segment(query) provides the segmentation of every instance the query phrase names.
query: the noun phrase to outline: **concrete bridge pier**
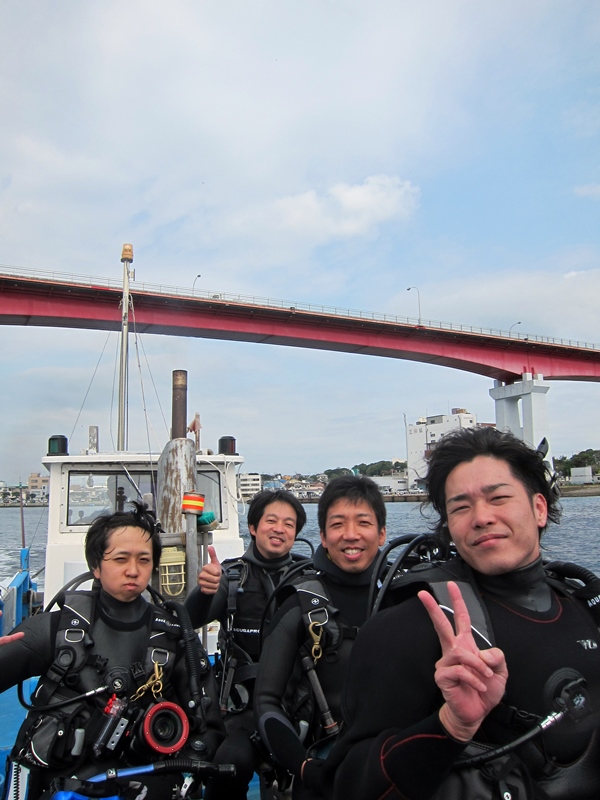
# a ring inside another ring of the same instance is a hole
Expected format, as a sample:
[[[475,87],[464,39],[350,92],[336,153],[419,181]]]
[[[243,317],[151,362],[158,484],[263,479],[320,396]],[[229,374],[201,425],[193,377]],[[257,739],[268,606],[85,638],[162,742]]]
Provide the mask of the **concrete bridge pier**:
[[[544,437],[550,442],[548,419],[546,405],[546,395],[550,387],[549,383],[543,380],[543,375],[528,373],[522,373],[522,380],[514,383],[508,384],[498,380],[494,380],[494,386],[489,392],[495,403],[496,425],[499,430],[510,430],[513,434],[533,447],[537,447]],[[545,459],[552,463],[552,455],[550,451]]]

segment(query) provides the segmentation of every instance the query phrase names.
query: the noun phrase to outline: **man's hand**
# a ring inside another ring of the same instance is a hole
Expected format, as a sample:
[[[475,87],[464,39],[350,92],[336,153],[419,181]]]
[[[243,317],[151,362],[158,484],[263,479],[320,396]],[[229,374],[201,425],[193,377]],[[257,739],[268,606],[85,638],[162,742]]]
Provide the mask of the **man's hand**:
[[[12,634],[0,637],[0,646],[15,641],[24,637],[24,632],[20,632],[18,633]],[[0,616],[2,615],[2,611],[0,611]]]
[[[209,545],[208,550],[210,561],[203,566],[198,578],[198,584],[202,593],[211,595],[216,593],[219,587],[222,570],[221,564],[218,560],[214,546]]]
[[[448,589],[452,603],[456,634],[452,625],[431,594],[425,591],[419,592],[419,597],[428,612],[438,635],[442,649],[442,657],[436,664],[435,680],[446,701],[438,714],[443,726],[452,737],[460,741],[469,741],[475,734],[485,717],[500,701],[504,693],[508,672],[503,652],[497,648],[480,651],[477,647],[472,634],[469,614],[459,588],[454,582],[448,582]]]

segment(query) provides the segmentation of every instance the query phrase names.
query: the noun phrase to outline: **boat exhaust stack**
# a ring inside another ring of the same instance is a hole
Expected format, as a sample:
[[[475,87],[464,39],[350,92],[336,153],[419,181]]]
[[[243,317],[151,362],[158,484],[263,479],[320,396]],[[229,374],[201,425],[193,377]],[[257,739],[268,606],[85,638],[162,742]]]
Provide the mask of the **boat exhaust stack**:
[[[187,438],[187,370],[173,370],[172,391],[172,422],[171,439]]]

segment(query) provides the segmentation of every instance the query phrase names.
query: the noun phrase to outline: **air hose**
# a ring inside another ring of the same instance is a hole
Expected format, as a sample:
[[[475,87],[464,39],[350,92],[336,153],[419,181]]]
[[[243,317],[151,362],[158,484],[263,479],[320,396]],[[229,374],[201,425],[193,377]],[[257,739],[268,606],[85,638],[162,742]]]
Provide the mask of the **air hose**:
[[[190,617],[188,612],[182,604],[173,600],[165,601],[165,607],[174,612],[180,623],[185,650],[185,656],[189,674],[189,684],[191,696],[197,708],[203,713],[202,700],[202,694],[200,688],[200,676],[203,671],[199,656],[198,643],[198,637],[192,625]]]
[[[207,777],[207,776],[234,777],[236,773],[235,764],[216,764],[209,762],[186,759],[173,759],[168,761],[160,761],[145,765],[116,769],[111,769],[86,779],[85,783],[97,784],[102,782],[156,772],[165,772],[170,773],[175,772],[190,773]]]
[[[519,737],[504,745],[486,750],[473,756],[458,760],[455,765],[458,768],[465,768],[482,764],[513,751],[520,746],[561,721],[567,717],[576,722],[585,717],[592,712],[590,697],[586,689],[586,683],[582,675],[562,685],[560,693],[554,700],[554,705],[558,710],[552,712]]]

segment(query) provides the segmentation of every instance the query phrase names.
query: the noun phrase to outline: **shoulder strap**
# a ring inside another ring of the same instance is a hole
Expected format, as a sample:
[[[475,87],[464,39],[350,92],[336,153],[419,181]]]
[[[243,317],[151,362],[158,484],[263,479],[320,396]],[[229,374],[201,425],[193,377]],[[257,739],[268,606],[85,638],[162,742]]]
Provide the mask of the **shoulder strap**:
[[[170,613],[156,606],[152,606],[153,613],[144,669],[144,678],[154,671],[154,665],[158,664],[168,676],[173,667],[178,649],[178,644],[182,635],[181,626]],[[135,665],[132,665],[132,672],[135,672]]]
[[[230,628],[237,608],[238,595],[246,580],[248,575],[248,564],[240,558],[230,562],[225,562],[224,567],[224,571],[228,580],[227,611],[227,627]]]
[[[303,620],[309,635],[309,643],[312,643],[313,657],[317,661],[322,652],[321,640],[324,630],[328,632],[330,639],[327,643],[329,649],[335,650],[344,636],[343,627],[338,620],[339,610],[331,603],[319,572],[313,572],[312,574],[306,575],[292,585],[298,598]]]
[[[390,585],[397,604],[417,594],[420,590],[425,589],[431,592],[447,615],[452,619],[453,613],[447,585],[450,580],[458,585],[470,615],[472,628],[478,648],[485,649],[494,646],[495,641],[489,615],[478,590],[470,568],[462,559],[454,558],[446,562],[418,564],[406,573],[398,575]]]
[[[60,602],[60,617],[55,642],[55,658],[36,692],[35,701],[36,705],[46,705],[67,673],[77,672],[88,662],[93,644],[90,631],[93,622],[97,595],[97,591],[66,591]]]

